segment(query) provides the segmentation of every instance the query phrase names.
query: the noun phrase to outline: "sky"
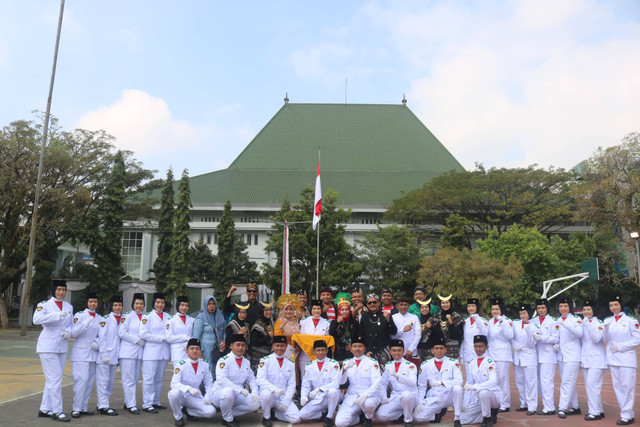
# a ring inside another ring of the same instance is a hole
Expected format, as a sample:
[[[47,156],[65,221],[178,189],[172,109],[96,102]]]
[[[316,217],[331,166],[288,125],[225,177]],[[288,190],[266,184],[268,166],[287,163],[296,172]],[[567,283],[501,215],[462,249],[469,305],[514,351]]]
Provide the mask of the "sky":
[[[487,167],[571,167],[591,156],[598,147],[617,145],[626,134],[640,130],[640,1],[543,0],[519,1],[258,1],[66,0],[52,107],[62,129],[102,129],[116,137],[116,147],[133,151],[134,157],[163,177],[170,165],[178,177],[185,167],[191,176],[226,168],[281,107],[286,93],[292,103],[399,104],[405,94],[408,106],[467,170],[482,162]],[[39,120],[31,111],[46,109],[60,1],[56,0],[1,0],[0,5],[0,127],[19,119]]]

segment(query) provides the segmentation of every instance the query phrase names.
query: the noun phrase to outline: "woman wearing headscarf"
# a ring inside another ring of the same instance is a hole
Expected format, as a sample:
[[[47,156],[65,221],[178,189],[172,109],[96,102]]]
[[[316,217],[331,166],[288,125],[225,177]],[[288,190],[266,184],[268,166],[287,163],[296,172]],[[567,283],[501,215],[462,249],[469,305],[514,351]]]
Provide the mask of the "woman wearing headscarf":
[[[436,336],[443,336],[445,339],[445,344],[447,348],[446,356],[452,358],[458,358],[460,350],[460,342],[463,336],[463,330],[464,321],[460,314],[452,310],[452,306],[451,301],[452,295],[445,297],[438,295],[441,302],[441,311],[435,314],[432,319],[427,322],[427,326],[431,331],[432,335],[437,331]]]
[[[261,303],[261,308],[260,315],[251,328],[250,335],[251,346],[249,348],[249,353],[252,370],[256,373],[261,358],[271,354],[274,331],[274,324],[272,319],[273,315],[273,302],[269,304]]]
[[[207,296],[203,304],[203,310],[196,317],[193,328],[193,336],[201,341],[201,346],[203,358],[209,361],[209,368],[215,381],[215,369],[217,362],[225,348],[225,332],[226,322],[222,313],[218,308],[217,301],[214,296]]]
[[[281,335],[286,337],[287,343],[287,349],[284,355],[286,358],[290,358],[293,351],[292,339],[292,335],[300,333],[300,327],[299,320],[297,317],[298,310],[300,309],[300,301],[297,296],[288,293],[279,297],[277,301],[278,317],[274,325],[274,335]]]
[[[242,335],[245,339],[247,346],[249,346],[250,340],[250,326],[246,319],[247,319],[249,304],[243,305],[239,303],[235,303],[235,310],[233,316],[227,325],[225,331],[225,336],[230,337],[234,335]],[[228,347],[227,354],[230,350]]]
[[[392,360],[389,348],[391,340],[391,336],[397,334],[397,328],[390,314],[381,311],[381,304],[380,297],[376,294],[371,294],[367,295],[367,312],[363,313],[359,323],[358,336],[363,338],[366,346],[368,356],[377,360],[382,370],[388,361]]]
[[[414,289],[414,293],[413,297],[415,302],[409,307],[409,313],[415,314],[416,316],[420,317],[420,307],[423,306],[419,303],[426,301],[427,297],[426,289],[422,287],[417,287]],[[430,312],[433,316],[440,311],[437,306],[430,303]],[[431,301],[431,299],[428,300]]]
[[[333,358],[340,362],[353,356],[350,349],[352,338],[357,335],[358,325],[357,320],[351,316],[351,304],[349,294],[345,293],[339,293],[336,297],[335,303],[338,308],[338,315],[337,319],[332,321],[329,328],[329,334],[333,336],[335,341],[335,348]]]
[[[427,327],[427,323],[432,317],[430,309],[431,305],[430,300],[425,302],[420,301],[420,316],[419,316],[421,332],[421,338],[418,344],[418,355],[421,363],[428,359],[431,359],[433,356],[430,350],[432,346],[429,340],[431,335],[431,330]]]

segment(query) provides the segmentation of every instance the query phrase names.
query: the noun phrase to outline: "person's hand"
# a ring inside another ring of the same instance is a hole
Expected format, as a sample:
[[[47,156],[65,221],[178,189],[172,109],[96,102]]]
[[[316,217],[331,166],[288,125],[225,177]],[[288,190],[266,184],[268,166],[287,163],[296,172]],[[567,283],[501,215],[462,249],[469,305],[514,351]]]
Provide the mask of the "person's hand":
[[[232,294],[234,292],[237,290],[237,287],[232,285],[229,290],[227,294],[227,298],[229,298]]]
[[[554,351],[557,352],[558,352],[560,348],[558,344],[554,344],[553,347]]]
[[[560,321],[556,323],[560,326],[559,327],[565,328],[566,327],[564,322],[562,321]]]
[[[474,319],[475,320],[477,320],[479,318],[479,314],[477,313],[475,313],[470,316],[470,317]]]
[[[66,331],[61,334],[63,340],[69,340],[71,338],[71,334],[68,332]]]
[[[353,359],[349,359],[348,361],[343,364],[343,368],[345,371],[354,366],[355,366],[355,360]]]
[[[337,320],[338,323],[340,323],[344,320],[343,319],[342,315],[339,315],[336,320]]]
[[[522,346],[522,345],[517,344],[514,346],[514,350],[517,351],[521,351],[523,347]]]
[[[390,320],[390,316],[389,312],[384,311],[383,314],[384,318],[388,321]]]
[[[188,392],[190,394],[194,397],[197,397],[200,393],[201,392],[197,389],[192,387],[189,387]]]
[[[389,375],[393,377],[399,377],[399,373],[394,370],[396,369],[392,369]]]
[[[447,314],[446,317],[448,323],[452,325],[453,319],[451,314]]]
[[[615,353],[619,351],[617,344],[612,342],[608,346],[611,350],[612,353]]]
[[[385,397],[382,398],[381,403],[381,404],[385,404],[389,402],[390,400],[389,398],[385,396]]]
[[[139,340],[138,338],[137,344],[138,346],[143,347],[144,347],[145,343],[145,342],[141,337]]]
[[[68,312],[63,310],[63,311],[60,312],[60,317],[61,319],[66,318],[69,313]]]
[[[247,333],[247,329],[246,326],[242,326],[239,331],[239,334],[245,335]]]
[[[94,342],[93,342],[91,346],[91,349],[95,351],[99,350],[99,346],[98,343]]]
[[[361,394],[354,400],[353,404],[360,407],[363,405],[367,398],[367,396],[364,392],[363,394]]]
[[[241,394],[245,397],[247,397],[249,395],[249,391],[248,390],[243,388],[240,392],[240,394]]]
[[[304,407],[308,402],[309,401],[308,397],[304,396],[300,399],[300,405]]]
[[[101,360],[103,364],[110,364],[111,359],[108,356],[104,355],[106,356],[102,356]]]
[[[320,389],[318,388],[316,388],[309,393],[309,397],[312,401],[320,391]]]
[[[464,389],[465,390],[475,390],[477,389],[476,385],[472,384],[465,384]]]
[[[220,345],[220,351],[223,352],[225,351],[226,345],[225,341],[222,341]]]
[[[408,332],[412,330],[412,326],[410,325],[405,325],[404,329],[403,327],[403,332]]]
[[[533,337],[536,341],[540,341],[542,338],[543,337],[539,334],[534,334]]]
[[[277,407],[277,410],[281,412],[287,412],[285,411],[289,408],[287,406],[283,404],[279,404]]]
[[[273,392],[278,396],[283,396],[284,394],[284,390],[280,388],[275,388],[277,389]]]
[[[351,343],[347,344],[346,349],[347,352],[350,352],[351,350],[351,344],[349,344]]]
[[[430,321],[427,321],[426,324],[425,323],[427,329],[431,329],[432,325]]]
[[[208,405],[212,404],[210,399],[208,398],[210,397],[205,397],[203,401],[204,401],[204,404]]]
[[[410,360],[413,356],[413,352],[411,350],[407,350],[405,354],[404,353],[404,357],[406,360]]]
[[[273,338],[274,334],[274,331],[270,330],[269,329],[268,333],[271,338]]]
[[[370,351],[366,353],[366,356],[371,358],[373,355],[374,354]]]
[[[259,402],[260,398],[258,393],[256,392],[252,392],[251,395],[251,402],[255,404],[255,403]]]
[[[84,321],[84,323],[89,324],[93,323],[93,322],[95,319],[96,318],[92,316],[88,316]]]

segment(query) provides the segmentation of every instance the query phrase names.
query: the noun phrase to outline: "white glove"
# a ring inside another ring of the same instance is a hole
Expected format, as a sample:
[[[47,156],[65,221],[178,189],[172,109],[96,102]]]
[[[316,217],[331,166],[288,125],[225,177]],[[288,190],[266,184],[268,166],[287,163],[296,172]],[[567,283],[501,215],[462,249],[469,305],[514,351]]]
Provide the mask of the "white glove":
[[[385,404],[389,402],[390,400],[389,398],[385,396],[385,397],[382,398],[381,403],[381,404]]]
[[[309,395],[309,399],[312,400],[313,400],[320,391],[320,389],[318,388],[316,388],[310,392]]]
[[[60,316],[61,320],[63,318],[67,318],[65,317],[69,314],[68,312],[63,310],[64,311],[61,311]]]
[[[89,315],[85,320],[84,323],[89,324],[91,324],[95,319],[95,317]]]
[[[137,345],[141,347],[144,347],[145,343],[145,341],[144,340],[140,338],[137,342]]]
[[[91,349],[95,351],[99,350],[99,346],[98,343],[94,342],[93,342],[91,346]]]
[[[308,403],[309,399],[307,397],[302,397],[300,400],[301,407],[302,405],[303,407]]]
[[[475,390],[477,389],[476,385],[472,384],[465,384],[464,389],[465,390]]]
[[[281,404],[277,406],[277,410],[281,412],[287,412],[285,411],[289,408],[286,406],[287,405]]]
[[[514,346],[514,350],[517,351],[521,351],[523,347],[522,346],[522,345],[517,344]]]
[[[251,402],[255,404],[256,403],[258,403],[260,398],[257,392],[252,392],[251,395]]]
[[[391,376],[398,378],[400,376],[398,372],[395,371],[395,369],[392,369],[390,373],[390,377]]]
[[[211,404],[211,402],[209,398],[210,397],[205,397],[203,401],[204,401],[204,404],[209,405]]]
[[[558,352],[560,348],[558,344],[554,344],[553,347],[554,351],[557,352]]]
[[[479,318],[479,314],[477,313],[475,313],[470,316],[470,317],[474,319],[475,320],[477,320]]]
[[[188,391],[193,397],[197,397],[200,393],[201,392],[197,389],[192,387],[189,387]]]
[[[609,349],[610,347],[612,353],[615,353],[619,351],[618,347],[616,343],[610,343],[609,345]]]
[[[353,402],[354,405],[361,407],[364,403],[367,397],[367,395],[363,393],[364,394],[359,395]]]
[[[352,367],[355,366],[355,359],[351,359],[344,363],[343,365],[343,369],[346,370],[347,370]]]
[[[103,364],[109,364],[111,360],[108,356],[102,356],[101,360]]]
[[[63,334],[61,335],[63,340],[69,340],[71,337],[70,333],[65,331],[65,332],[61,333]]]
[[[249,391],[246,389],[242,389],[240,393],[241,394],[245,397],[247,397],[249,395]]]
[[[422,403],[419,403],[414,411],[414,413],[415,415],[420,414],[423,410],[424,408]]]
[[[284,394],[284,390],[279,388],[278,388],[273,392],[278,396],[283,396]]]
[[[542,338],[542,336],[538,334],[534,334],[533,337],[536,341],[540,341]]]
[[[563,321],[559,321],[557,322],[558,326],[563,328],[565,327],[565,323]]]

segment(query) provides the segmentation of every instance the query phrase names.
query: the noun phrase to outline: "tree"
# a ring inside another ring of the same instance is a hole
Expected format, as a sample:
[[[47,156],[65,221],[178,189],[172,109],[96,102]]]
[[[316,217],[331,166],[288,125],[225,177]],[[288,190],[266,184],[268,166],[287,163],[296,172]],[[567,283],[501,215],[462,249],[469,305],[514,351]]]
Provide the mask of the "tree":
[[[187,291],[186,283],[189,277],[189,250],[190,242],[189,238],[191,234],[189,223],[191,219],[190,215],[191,203],[188,170],[184,169],[181,179],[178,185],[178,200],[174,215],[173,221],[175,225],[171,247],[171,270],[169,274],[167,284],[164,290],[169,300],[171,296],[185,295]]]
[[[351,212],[337,206],[338,194],[330,189],[323,197],[322,218],[319,224],[320,230],[320,285],[332,286],[339,289],[346,289],[353,285],[359,276],[361,268],[355,257],[354,251],[346,242],[344,238],[345,225]],[[296,205],[291,206],[288,201],[283,202],[280,211],[270,219],[280,222],[286,220],[291,223],[289,227],[290,278],[292,288],[302,288],[307,294],[311,292],[316,281],[316,259],[317,235],[311,226],[311,221],[314,203],[314,190],[308,187],[301,191],[301,198]],[[277,261],[275,265],[263,264],[263,279],[266,285],[278,293],[282,284],[282,270],[283,226],[275,224],[269,233],[265,253],[276,253]]]
[[[453,248],[462,249],[464,248],[471,249],[471,243],[465,232],[465,228],[469,226],[470,222],[463,217],[457,214],[450,214],[446,221],[446,225],[442,227],[441,231],[442,233],[440,240],[441,247],[446,248]]]
[[[163,185],[161,203],[159,212],[158,231],[158,240],[157,257],[153,265],[153,271],[155,278],[156,288],[158,292],[163,292],[167,285],[168,277],[171,270],[171,257],[174,226],[174,179],[172,170],[170,167],[167,172],[167,177]]]
[[[193,247],[189,248],[189,271],[188,275],[191,282],[200,283],[213,283],[214,277],[214,266],[216,257],[212,253],[207,244],[201,239],[194,243]]]
[[[376,232],[367,233],[362,241],[358,241],[359,247],[357,251],[358,259],[362,267],[363,279],[371,284],[380,291],[384,288],[389,287],[407,295],[411,295],[415,286],[423,254],[417,238],[407,227],[396,225],[392,225],[384,227],[379,226]]]

